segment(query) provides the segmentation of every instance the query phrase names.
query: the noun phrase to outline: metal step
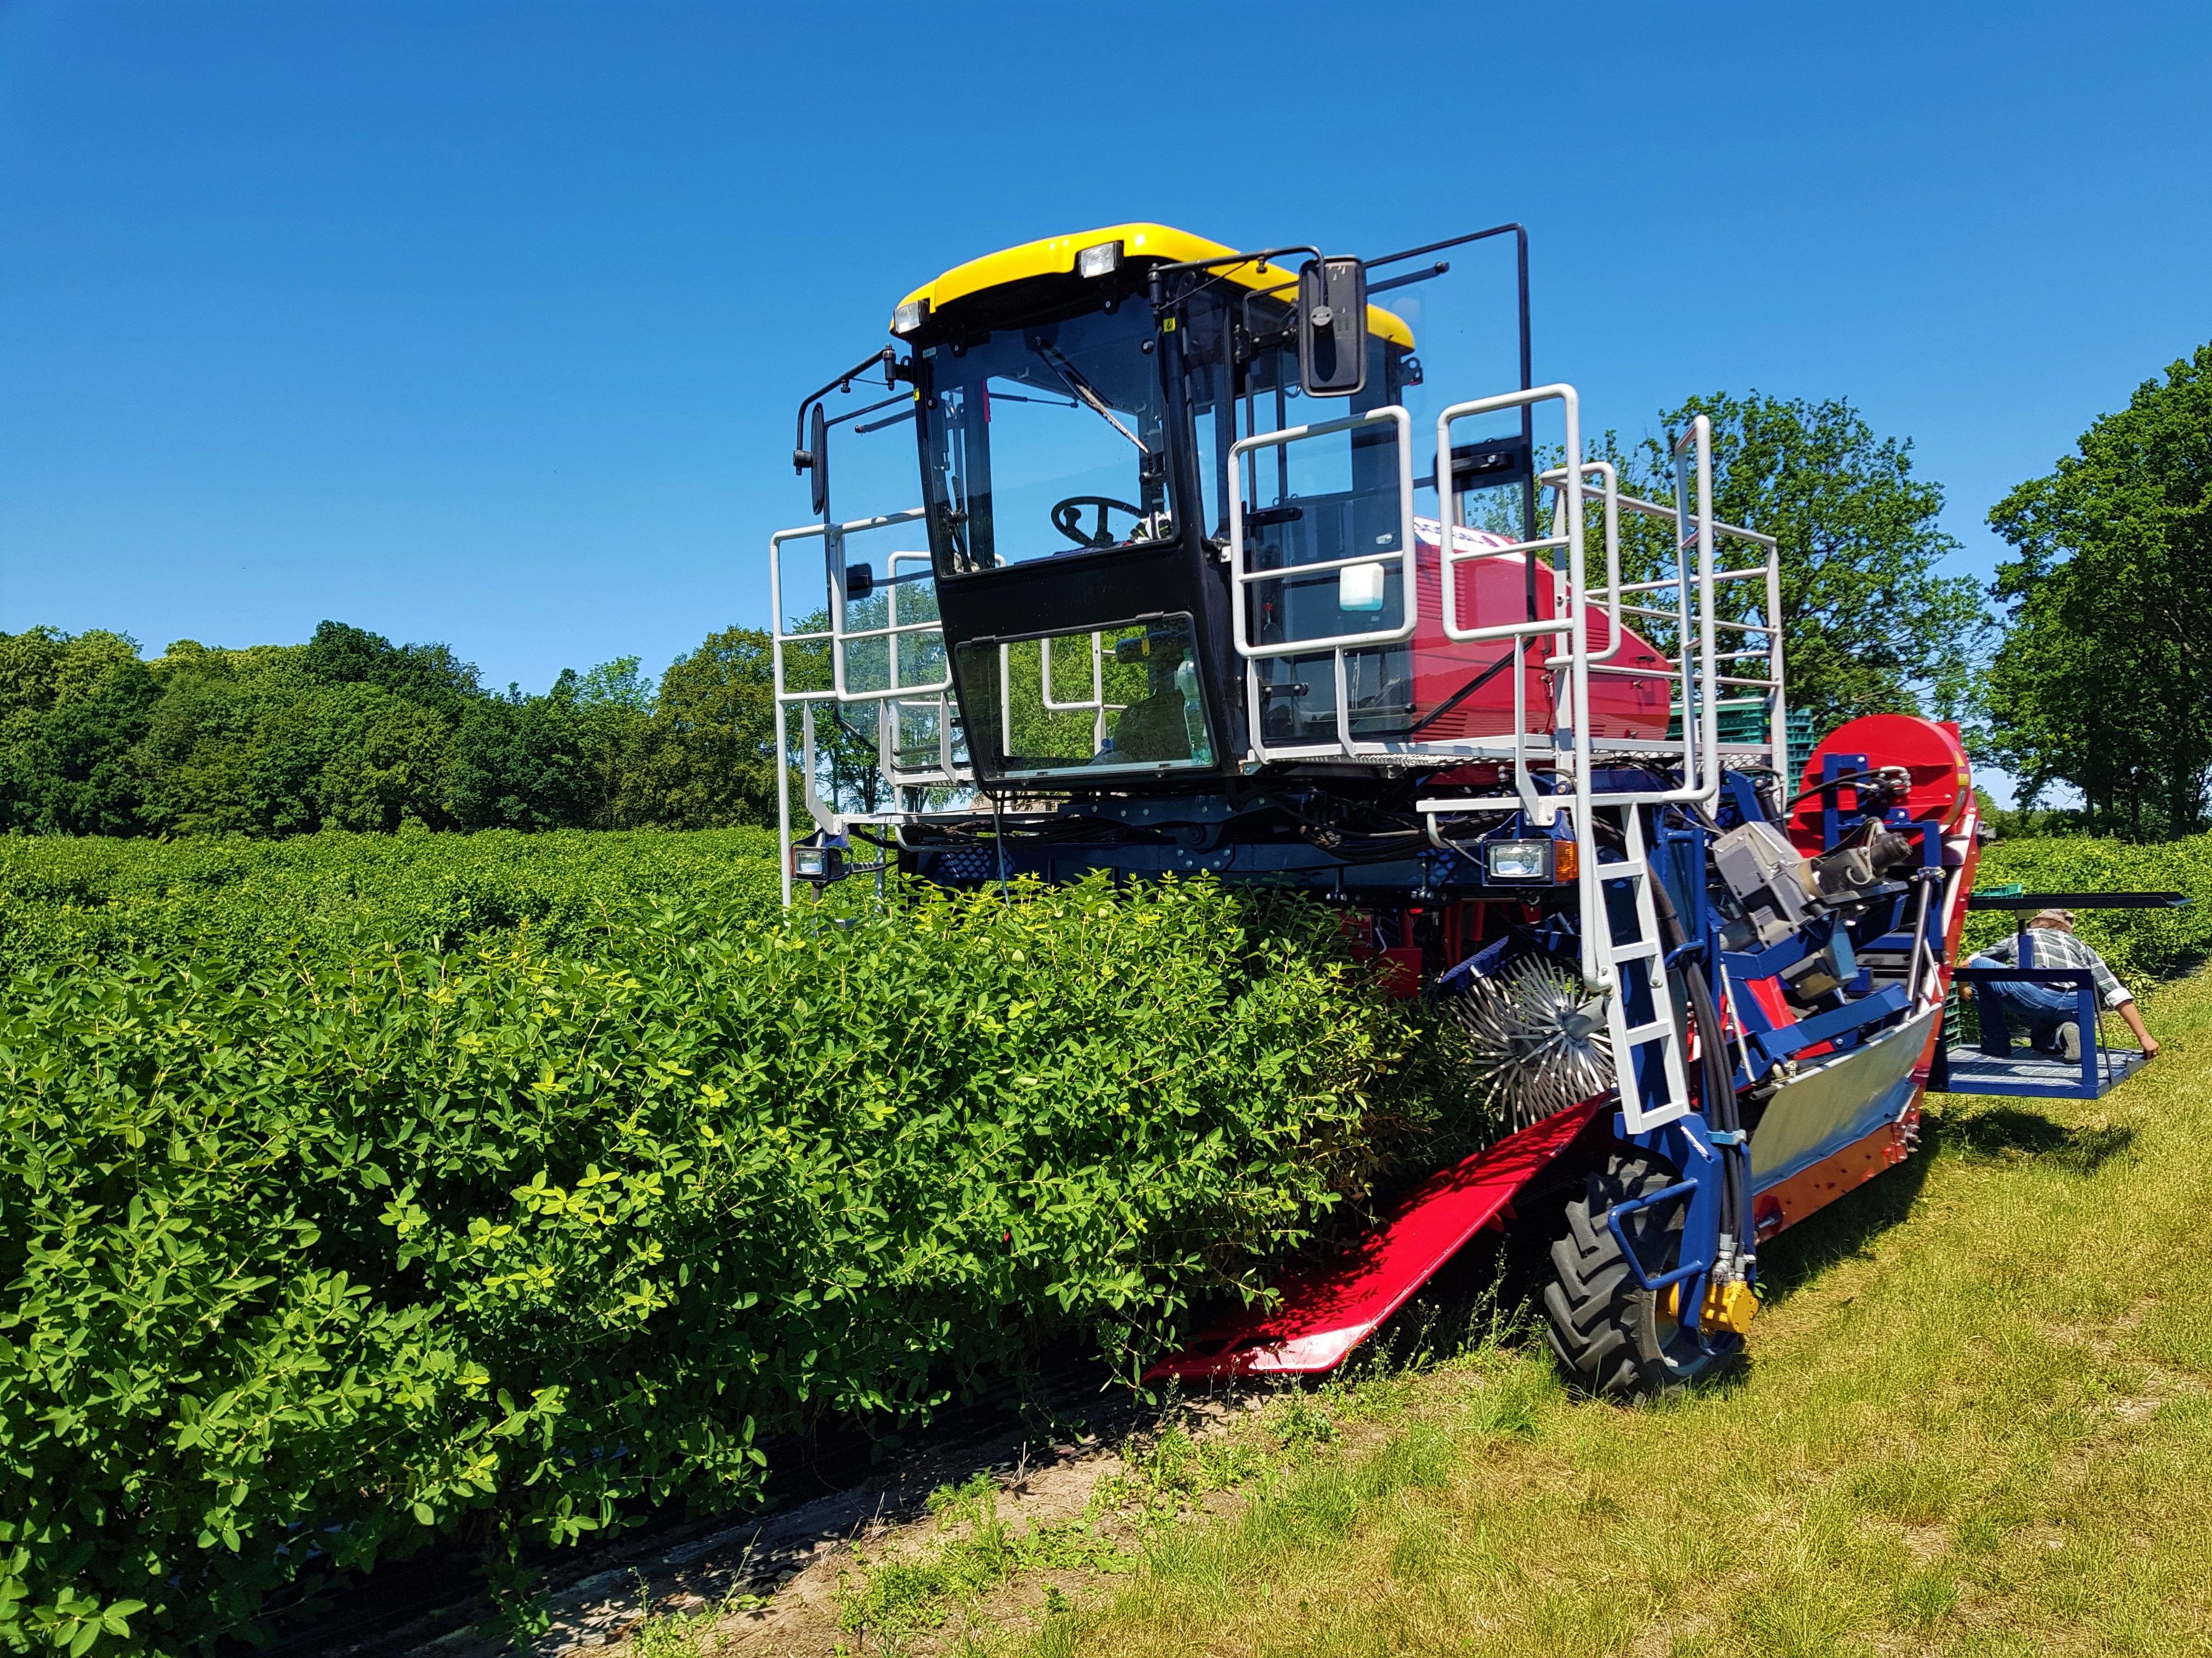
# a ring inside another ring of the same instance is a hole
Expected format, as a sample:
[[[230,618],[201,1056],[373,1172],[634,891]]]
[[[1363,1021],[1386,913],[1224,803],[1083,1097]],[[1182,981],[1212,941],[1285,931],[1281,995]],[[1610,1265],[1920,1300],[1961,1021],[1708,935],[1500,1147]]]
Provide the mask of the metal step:
[[[1632,805],[1624,809],[1628,856],[1620,862],[1598,865],[1595,879],[1607,885],[1624,879],[1632,884],[1635,936],[1625,943],[1614,943],[1609,906],[1601,903],[1591,925],[1595,963],[1601,976],[1613,986],[1607,1009],[1609,1037],[1623,1115],[1630,1133],[1640,1133],[1687,1114],[1689,1104],[1683,1037],[1666,977],[1650,885],[1654,877],[1647,857],[1641,809]],[[1661,1054],[1656,1090],[1649,1090],[1638,1066],[1638,1048],[1658,1043]],[[1629,1023],[1628,1001],[1632,987],[1647,988],[1653,1017],[1634,1026]]]

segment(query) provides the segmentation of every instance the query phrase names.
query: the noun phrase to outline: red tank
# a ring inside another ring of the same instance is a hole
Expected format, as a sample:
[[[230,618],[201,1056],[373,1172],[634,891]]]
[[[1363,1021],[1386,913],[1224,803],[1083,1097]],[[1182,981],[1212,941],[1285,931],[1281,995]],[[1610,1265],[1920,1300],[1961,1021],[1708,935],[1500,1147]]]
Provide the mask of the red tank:
[[[1827,755],[1864,755],[1869,770],[1899,766],[1911,776],[1910,790],[1903,803],[1911,821],[1938,821],[1947,834],[1954,829],[1972,802],[1971,765],[1956,725],[1906,714],[1886,714],[1858,717],[1836,728],[1813,750],[1797,792],[1818,789]],[[1822,796],[1814,793],[1797,800],[1790,814],[1790,836],[1801,851],[1813,856],[1822,851]],[[1840,804],[1853,805],[1850,784],[1844,784]]]
[[[1443,629],[1438,525],[1431,519],[1415,519],[1420,622],[1412,639],[1415,718],[1421,719],[1445,703],[1482,671],[1510,653],[1511,640],[1452,642]],[[1652,671],[1647,674],[1591,672],[1589,731],[1594,738],[1665,740],[1668,733],[1673,678],[1660,652],[1626,626],[1624,643],[1610,665]],[[1455,572],[1459,624],[1464,627],[1502,624],[1527,616],[1527,558],[1522,553],[1503,553],[1459,564]],[[1514,689],[1508,667],[1419,731],[1422,740],[1465,739],[1511,733]],[[1527,649],[1526,703],[1529,732],[1548,733],[1556,726],[1550,672],[1553,640],[1540,636]],[[1536,586],[1538,620],[1559,616],[1566,584],[1563,575],[1540,566]],[[1486,531],[1455,529],[1455,545],[1462,550],[1514,546],[1510,539]],[[1606,650],[1613,635],[1602,606],[1589,608],[1589,638],[1593,653]]]

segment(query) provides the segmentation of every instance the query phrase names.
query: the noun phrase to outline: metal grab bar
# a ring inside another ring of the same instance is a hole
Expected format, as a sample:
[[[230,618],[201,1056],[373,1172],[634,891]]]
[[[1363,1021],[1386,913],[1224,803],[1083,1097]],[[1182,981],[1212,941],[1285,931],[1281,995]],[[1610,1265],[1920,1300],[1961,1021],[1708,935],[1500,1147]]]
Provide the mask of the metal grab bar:
[[[919,507],[845,522],[813,524],[777,531],[769,538],[771,672],[776,728],[777,795],[781,895],[787,908],[792,900],[792,757],[787,711],[795,707],[800,714],[799,755],[807,812],[824,829],[838,834],[850,819],[817,793],[815,705],[877,704],[878,769],[892,788],[964,785],[971,776],[952,761],[951,659],[947,650],[945,677],[922,685],[900,684],[900,641],[943,630],[939,621],[901,623],[897,616],[900,562],[931,563],[928,553],[903,549],[889,555],[885,626],[848,629],[844,542],[848,535],[920,520],[925,509]],[[817,537],[822,540],[830,627],[794,633],[787,627],[783,559],[788,544]],[[906,704],[932,705],[938,729],[936,768],[910,770],[897,764],[899,720]],[[850,686],[846,651],[850,643],[884,639],[890,684],[878,689],[857,690]],[[787,647],[797,644],[829,646],[831,686],[804,692],[789,688]]]
[[[1714,574],[1715,585],[1764,576],[1765,566],[1762,565],[1734,569],[1717,568]],[[1674,584],[1670,580],[1658,580],[1650,581],[1624,584],[1620,591],[1625,592],[1662,592],[1672,588]]]
[[[1544,632],[1567,634],[1567,697],[1555,700],[1553,756],[1557,767],[1562,738],[1571,743],[1572,814],[1579,863],[1587,871],[1598,864],[1590,775],[1589,604],[1583,502],[1584,483],[1578,394],[1571,385],[1557,383],[1447,405],[1436,421],[1440,600],[1444,635],[1456,643],[1503,638],[1512,640],[1515,705],[1513,752],[1516,796],[1530,823],[1547,827],[1555,819],[1559,797],[1537,795],[1528,766],[1523,640],[1540,625],[1533,623],[1461,628],[1455,572],[1484,554],[1455,547],[1459,492],[1444,485],[1453,478],[1452,429],[1455,422],[1510,410],[1522,410],[1525,422],[1539,404],[1558,402],[1565,426],[1564,457],[1556,483],[1554,522],[1563,528],[1567,559],[1567,625],[1545,624]],[[1604,914],[1595,880],[1577,881],[1582,976],[1585,984],[1613,989],[1599,963],[1595,931]],[[1613,499],[1616,478],[1606,478],[1605,496]],[[1615,616],[1612,641],[1617,647],[1620,630]],[[1510,547],[1491,550],[1490,556],[1519,550]]]
[[[1622,1218],[1668,1200],[1686,1196],[1698,1189],[1698,1182],[1693,1180],[1677,1182],[1642,1196],[1627,1199],[1609,1206],[1606,1212],[1607,1224],[1640,1291],[1654,1291],[1710,1270],[1711,1263],[1699,1259],[1685,1263],[1655,1277],[1647,1273],[1623,1227]]]

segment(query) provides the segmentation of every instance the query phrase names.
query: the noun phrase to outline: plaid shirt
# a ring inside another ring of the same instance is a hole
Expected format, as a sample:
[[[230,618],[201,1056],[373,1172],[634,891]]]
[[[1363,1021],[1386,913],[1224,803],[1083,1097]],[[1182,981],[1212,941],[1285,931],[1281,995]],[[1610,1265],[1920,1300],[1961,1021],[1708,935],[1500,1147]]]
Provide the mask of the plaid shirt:
[[[2094,950],[2074,935],[2051,927],[2029,928],[2025,934],[2008,935],[1981,953],[2006,966],[2030,970],[2037,967],[2089,969],[2106,1006],[2112,1009],[2133,999],[2132,993],[2118,981]],[[2019,960],[2019,944],[2022,936],[2030,939],[2027,963]]]

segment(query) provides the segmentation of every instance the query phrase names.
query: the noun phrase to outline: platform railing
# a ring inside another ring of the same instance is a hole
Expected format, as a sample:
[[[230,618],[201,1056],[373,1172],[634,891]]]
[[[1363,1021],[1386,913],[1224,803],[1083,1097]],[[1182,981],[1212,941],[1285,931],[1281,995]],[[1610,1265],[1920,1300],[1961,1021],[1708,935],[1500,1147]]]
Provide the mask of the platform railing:
[[[2027,966],[2016,969],[1959,966],[1953,970],[1953,985],[1974,987],[1982,1004],[1991,987],[2027,983],[2054,989],[2070,987],[2074,993],[2073,1022],[2078,1029],[2079,1063],[2030,1046],[2027,1060],[2012,1058],[2010,1042],[2004,1055],[1991,1054],[1980,1046],[1954,1045],[1945,1053],[1942,1079],[1931,1084],[1951,1091],[2006,1096],[2096,1098],[2143,1063],[2140,1050],[2107,1048],[2102,1039],[2100,1002],[2094,973],[2087,969]],[[1978,1018],[1985,1022],[1990,1015],[1978,1005]]]
[[[1228,508],[1233,644],[1243,663],[1254,757],[1266,762],[1386,753],[1388,744],[1353,738],[1346,651],[1399,644],[1411,638],[1419,622],[1418,541],[1413,511],[1412,416],[1401,405],[1390,405],[1339,420],[1306,424],[1248,436],[1231,445],[1228,470]],[[1252,568],[1247,536],[1244,474],[1249,459],[1270,447],[1282,452],[1293,443],[1387,425],[1395,428],[1399,503],[1398,548],[1387,557],[1367,553],[1261,569]],[[1261,583],[1307,580],[1356,568],[1399,566],[1403,617],[1397,624],[1305,639],[1265,641],[1253,638],[1249,594]],[[1334,682],[1336,738],[1322,744],[1269,744],[1264,737],[1264,695],[1256,665],[1263,659],[1328,654]]]
[[[900,576],[901,563],[920,566],[915,574],[933,571],[933,557],[927,551],[905,550],[890,553],[886,563],[892,578],[886,590],[886,627],[847,632],[848,641],[883,635],[887,641],[887,677],[891,695],[878,698],[880,770],[892,788],[939,787],[963,780],[954,759],[952,732],[957,718],[951,697],[951,659],[944,642],[941,623],[934,617],[902,624],[898,616],[899,596],[906,582]],[[900,647],[902,640],[925,638],[933,634],[945,656],[943,677],[909,685],[902,680]],[[935,764],[916,767],[905,764],[902,720],[907,709],[920,707],[936,721]]]
[[[1716,566],[1712,574],[1714,607],[1711,622],[1717,635],[1720,629],[1764,639],[1764,645],[1714,651],[1711,658],[1717,670],[1731,662],[1757,662],[1767,670],[1757,676],[1717,671],[1713,677],[1715,714],[1736,707],[1759,709],[1767,732],[1764,742],[1720,744],[1723,748],[1759,750],[1778,775],[1789,775],[1778,548],[1775,537],[1715,519]],[[1680,603],[1671,610],[1624,601],[1621,610],[1632,616],[1665,621],[1678,626],[1678,653],[1666,660],[1680,683],[1673,704],[1677,713],[1695,704],[1686,674],[1687,659],[1679,645],[1691,626],[1703,626],[1703,617],[1689,622]],[[1722,590],[1745,582],[1759,582],[1763,589],[1755,615],[1733,617],[1718,612]],[[1620,504],[1626,511],[1674,523],[1676,509],[1624,495]],[[1629,595],[1681,592],[1678,578],[1663,578],[1621,585],[1620,592]],[[1758,562],[1733,569],[1720,565],[1722,544],[1733,543],[1757,549]],[[1729,689],[1757,690],[1760,695],[1730,701],[1724,694]],[[1594,670],[1608,672],[1633,671],[1609,666]]]
[[[878,768],[888,788],[897,790],[964,786],[973,780],[971,769],[956,765],[952,751],[953,709],[949,651],[944,677],[910,685],[901,684],[902,643],[934,634],[942,641],[941,623],[933,619],[902,622],[897,615],[902,563],[933,569],[927,551],[902,549],[888,554],[884,625],[858,629],[849,628],[845,541],[860,533],[920,521],[925,510],[918,507],[848,521],[812,524],[777,531],[769,539],[772,683],[775,712],[778,819],[783,902],[791,902],[793,811],[791,774],[795,756],[801,774],[804,810],[822,833],[840,838],[852,822],[899,822],[908,813],[846,813],[818,793],[817,709],[875,705]],[[807,541],[821,542],[829,628],[792,631],[785,600],[787,548]],[[908,705],[926,708],[937,720],[937,763],[920,768],[902,764],[901,713]],[[823,689],[794,689],[789,685],[789,649],[801,646],[826,647],[831,683]],[[848,657],[852,644],[884,640],[889,683],[881,687],[855,688]],[[793,755],[788,717],[796,711],[799,725],[799,754]]]

